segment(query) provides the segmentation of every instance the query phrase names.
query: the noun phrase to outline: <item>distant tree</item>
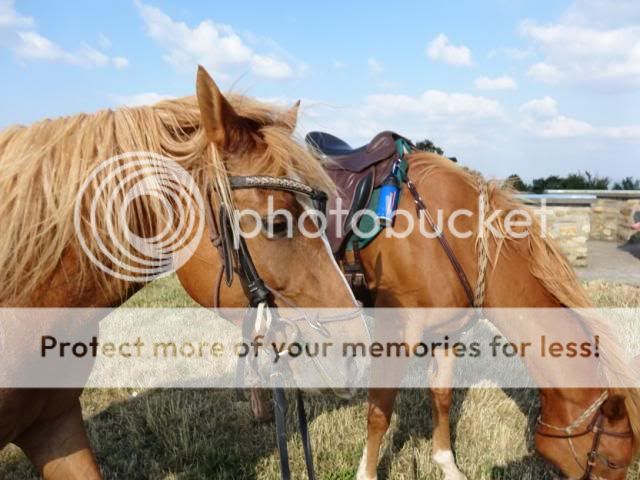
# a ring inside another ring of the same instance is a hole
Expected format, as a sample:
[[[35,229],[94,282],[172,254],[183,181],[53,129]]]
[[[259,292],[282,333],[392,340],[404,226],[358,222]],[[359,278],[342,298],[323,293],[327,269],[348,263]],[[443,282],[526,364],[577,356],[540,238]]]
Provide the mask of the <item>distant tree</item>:
[[[610,181],[609,177],[600,177],[596,174],[597,175],[593,175],[588,171],[584,173],[587,178],[587,189],[596,189],[605,190],[609,189]]]
[[[626,177],[620,182],[616,182],[613,187],[614,190],[640,190],[640,179],[635,179],[631,177]]]
[[[421,150],[426,152],[435,153],[439,155],[444,155],[444,150],[437,146],[429,139],[426,139],[416,143],[415,145],[418,150]]]
[[[589,189],[590,180],[588,176],[589,174],[584,175],[580,173],[573,173],[575,174],[570,174],[565,178],[560,180],[563,185],[561,188],[565,189],[574,190],[585,190]]]
[[[576,190],[589,190],[594,189],[601,190],[605,190],[609,188],[610,180],[608,177],[602,177],[586,172],[579,172],[562,177],[554,175],[544,178],[538,178],[533,180],[531,190],[536,193],[542,193],[546,190],[553,189]]]
[[[505,183],[517,191],[522,192],[530,191],[531,187],[526,184],[519,175],[513,174],[508,177]]]
[[[444,156],[444,150],[436,145],[429,139],[425,139],[415,144],[415,145],[418,150],[420,150],[431,153],[435,153],[439,155]],[[457,157],[445,157],[456,163],[458,163]]]
[[[565,188],[564,183],[562,178],[558,176],[551,176],[544,178],[538,178],[533,180],[531,190],[535,193],[543,193],[547,189],[561,189]]]

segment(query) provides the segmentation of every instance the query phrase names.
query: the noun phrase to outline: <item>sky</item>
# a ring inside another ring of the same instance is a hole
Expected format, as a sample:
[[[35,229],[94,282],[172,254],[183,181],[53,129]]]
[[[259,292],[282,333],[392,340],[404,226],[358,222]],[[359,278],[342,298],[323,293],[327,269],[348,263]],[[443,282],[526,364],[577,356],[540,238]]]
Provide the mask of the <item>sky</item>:
[[[0,129],[16,123],[28,124],[42,118],[141,104],[194,93],[196,66],[202,63],[222,88],[281,104],[303,100],[298,133],[322,129],[342,137],[354,146],[365,143],[381,130],[394,130],[416,141],[429,138],[462,163],[495,178],[519,173],[524,179],[586,170],[618,180],[626,176],[640,177],[640,3],[636,0],[517,0],[376,2],[372,1],[270,2],[149,0],[77,1],[54,2],[0,0]]]

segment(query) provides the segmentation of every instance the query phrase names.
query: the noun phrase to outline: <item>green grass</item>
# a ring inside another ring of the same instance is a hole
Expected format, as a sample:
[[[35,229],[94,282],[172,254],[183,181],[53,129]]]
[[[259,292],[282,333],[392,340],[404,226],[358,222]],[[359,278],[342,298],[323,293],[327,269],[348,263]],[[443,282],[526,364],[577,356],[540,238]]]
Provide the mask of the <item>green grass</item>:
[[[252,418],[248,403],[237,399],[234,391],[226,390],[185,390],[171,389],[137,392],[125,389],[97,389],[85,391],[82,397],[83,409],[89,434],[106,479],[149,479],[180,480],[209,478],[216,479],[279,479],[278,459],[273,425],[256,423]],[[530,390],[473,389],[455,391],[453,411],[454,446],[460,467],[470,479],[551,479],[552,471],[533,451],[531,429],[537,406],[537,394]],[[354,401],[345,402],[331,396],[309,397],[308,408],[318,478],[325,480],[346,480],[354,477],[365,440],[366,395],[363,391]],[[379,472],[379,479],[408,480],[442,478],[430,459],[432,427],[429,396],[427,390],[404,390],[399,397],[390,431],[385,438]],[[173,276],[151,284],[130,299],[126,306],[194,306]],[[640,307],[640,288],[594,282],[586,286],[599,306]],[[38,477],[19,449],[10,446],[0,453],[0,479],[36,479]],[[294,479],[305,478],[302,451],[297,433],[291,433],[289,443]],[[289,432],[295,432],[293,415],[289,416]],[[637,467],[628,478],[640,479]]]

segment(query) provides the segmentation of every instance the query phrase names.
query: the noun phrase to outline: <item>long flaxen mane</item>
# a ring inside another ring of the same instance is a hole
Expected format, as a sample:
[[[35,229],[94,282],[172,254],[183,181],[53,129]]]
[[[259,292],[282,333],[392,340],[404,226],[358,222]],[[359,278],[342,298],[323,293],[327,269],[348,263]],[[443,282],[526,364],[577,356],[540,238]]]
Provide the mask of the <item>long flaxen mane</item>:
[[[81,275],[73,281],[82,283],[90,276],[99,278],[102,288],[124,293],[128,284],[105,274],[94,266],[80,250],[74,224],[74,210],[80,187],[99,164],[115,156],[130,152],[149,152],[165,156],[176,162],[190,174],[201,189],[213,182],[222,198],[230,196],[226,180],[227,172],[222,156],[206,138],[197,102],[194,96],[165,101],[152,106],[108,110],[40,121],[30,126],[13,126],[0,133],[0,187],[3,197],[0,207],[0,218],[3,222],[0,234],[0,305],[28,305],[30,296],[40,286],[46,283],[59,266],[65,254],[74,250],[81,265]],[[319,164],[300,143],[293,139],[284,110],[240,95],[229,95],[228,99],[238,114],[254,121],[265,144],[264,152],[252,164],[256,174],[277,175],[294,175],[313,186],[331,190],[333,185]],[[150,200],[127,210],[127,222],[132,231],[151,233],[166,216],[162,202]],[[82,211],[88,210],[94,184],[90,186]],[[125,199],[121,191],[115,196],[116,208]],[[118,237],[126,234],[121,229],[113,233]],[[112,190],[120,179],[117,175],[113,179]]]
[[[488,195],[489,211],[485,212],[485,216],[496,210],[503,212],[495,219],[495,230],[502,233],[501,238],[492,237],[491,233],[479,232],[476,243],[476,248],[485,248],[492,253],[491,263],[495,266],[503,252],[508,251],[511,241],[526,241],[527,257],[529,271],[561,306],[576,309],[587,330],[593,335],[599,337],[603,372],[611,385],[637,385],[637,374],[631,370],[625,355],[619,347],[619,342],[610,326],[605,320],[589,311],[594,306],[566,258],[552,238],[543,231],[544,227],[532,210],[516,197],[510,186],[496,181],[487,182],[478,174],[462,168],[450,160],[436,154],[417,152],[410,155],[410,176],[414,182],[431,181],[437,176],[439,182],[451,181],[451,189],[470,188],[477,198],[483,189]],[[634,437],[634,446],[637,453],[640,449],[640,393],[637,388],[609,388],[611,394],[623,395]],[[525,228],[528,234],[521,239],[515,239],[508,237],[504,223],[508,213],[515,210],[526,210],[530,212],[531,224]],[[477,205],[472,205],[469,210],[473,211]],[[487,288],[491,288],[490,281]]]

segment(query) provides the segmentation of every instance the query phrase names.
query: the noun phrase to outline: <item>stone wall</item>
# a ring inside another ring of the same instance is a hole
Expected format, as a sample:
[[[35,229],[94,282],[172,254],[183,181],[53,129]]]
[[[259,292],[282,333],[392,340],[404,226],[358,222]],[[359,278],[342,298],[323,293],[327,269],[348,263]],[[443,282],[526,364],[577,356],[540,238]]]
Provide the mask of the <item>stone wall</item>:
[[[617,233],[618,241],[625,243],[629,241],[632,238],[640,240],[640,234],[636,231],[631,229],[631,225],[638,222],[637,218],[640,216],[640,199],[626,200],[621,208]]]
[[[591,206],[596,201],[596,197],[592,195],[568,195],[560,194],[547,194],[541,195],[529,194],[519,196],[523,201],[533,206],[539,213],[543,211],[546,221],[548,234],[554,239],[573,267],[588,267],[588,242],[591,232]]]
[[[640,191],[583,190],[548,190],[544,193],[553,196],[592,195],[597,199],[592,205],[591,218],[591,233],[590,238],[594,240],[626,242],[635,234],[629,226],[634,223],[634,213],[640,210]]]
[[[563,252],[567,257],[572,266],[577,267],[586,267],[588,264],[588,241],[591,230],[591,210],[589,206],[547,206],[548,214],[547,218],[549,233],[556,241]]]
[[[591,239],[605,241],[616,241],[618,237],[618,232],[619,226],[622,222],[621,213],[624,201],[615,199],[598,198],[592,207],[591,214]]]

